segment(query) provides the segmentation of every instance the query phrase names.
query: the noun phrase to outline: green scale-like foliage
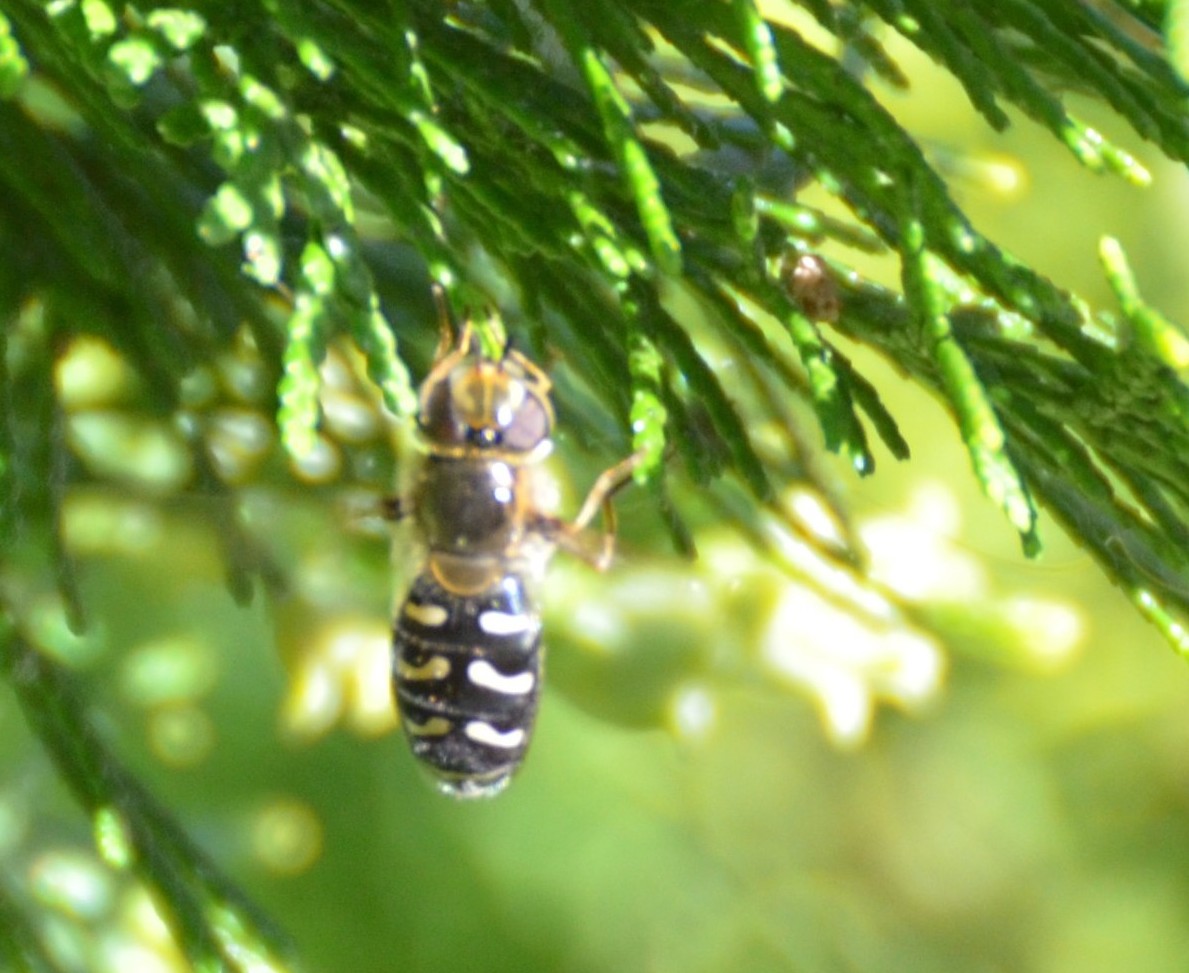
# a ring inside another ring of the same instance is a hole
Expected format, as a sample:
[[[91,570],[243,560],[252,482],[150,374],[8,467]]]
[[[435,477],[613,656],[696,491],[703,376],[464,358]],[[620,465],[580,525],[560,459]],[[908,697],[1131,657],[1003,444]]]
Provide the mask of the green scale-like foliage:
[[[876,467],[868,429],[901,459],[909,450],[880,394],[838,346],[837,335],[877,351],[948,404],[982,487],[1033,554],[1039,549],[1038,508],[1052,512],[1180,652],[1189,656],[1189,396],[1179,375],[1189,364],[1185,334],[1144,302],[1118,245],[1106,240],[1101,256],[1121,314],[1101,313],[1004,252],[972,225],[918,145],[866,85],[905,83],[880,38],[894,31],[948,69],[990,127],[1006,128],[1013,107],[1054,134],[1083,166],[1142,184],[1149,178],[1137,161],[1066,110],[1064,86],[1098,99],[1172,160],[1189,162],[1185,84],[1158,47],[1164,7],[1155,3],[1006,0],[982,4],[895,0],[800,4],[832,41],[822,45],[746,0],[627,0],[458,3],[348,0],[197,2],[183,8],[107,4],[104,0],[9,0],[0,19],[0,311],[4,316],[6,411],[0,423],[0,521],[7,536],[38,523],[77,623],[83,623],[56,525],[68,475],[49,389],[56,349],[83,333],[101,337],[132,365],[155,415],[169,418],[184,401],[186,376],[250,335],[273,384],[280,439],[293,457],[308,456],[318,438],[320,369],[331,344],[345,337],[360,351],[387,410],[407,422],[416,406],[411,376],[426,363],[404,347],[424,347],[427,325],[394,296],[382,240],[416,252],[425,265],[417,286],[441,285],[453,307],[482,319],[492,307],[540,361],[563,359],[621,431],[617,455],[644,450],[637,478],[649,483],[678,547],[689,542],[667,490],[673,479],[705,487],[728,477],[757,505],[769,504],[785,472],[755,441],[754,430],[777,415],[754,404],[793,399],[818,416],[821,442],[865,475]],[[126,794],[123,769],[107,767],[84,731],[70,752],[57,745],[82,715],[63,675],[12,636],[6,653],[14,686],[90,812],[118,814],[196,961],[244,969],[202,911],[221,895],[181,840],[144,845],[161,823]],[[818,315],[788,285],[789,261],[825,249],[839,313]],[[852,252],[887,254],[900,263],[900,292],[858,278],[844,260]],[[259,566],[230,512],[225,518],[229,567],[240,595]],[[794,190],[812,183],[832,194],[847,217],[799,205]],[[230,503],[196,436],[192,444],[199,486]],[[708,348],[726,348],[746,364],[726,382]],[[1180,51],[1184,17],[1169,16],[1171,43]],[[696,306],[705,323],[689,326],[677,309]],[[15,925],[8,952],[24,948]],[[610,425],[578,415],[589,431]]]

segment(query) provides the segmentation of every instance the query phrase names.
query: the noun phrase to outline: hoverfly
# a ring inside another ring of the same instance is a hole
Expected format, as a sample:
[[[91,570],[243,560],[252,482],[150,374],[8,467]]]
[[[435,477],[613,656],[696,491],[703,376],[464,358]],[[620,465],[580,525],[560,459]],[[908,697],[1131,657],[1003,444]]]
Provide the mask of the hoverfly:
[[[507,346],[499,358],[486,357],[469,321],[455,340],[443,309],[443,336],[432,369],[419,390],[418,427],[427,452],[410,496],[391,502],[392,517],[411,515],[428,554],[394,621],[392,681],[398,712],[413,754],[429,768],[442,792],[460,798],[491,796],[502,790],[525,757],[537,710],[542,672],[541,620],[535,593],[553,552],[560,546],[580,555],[601,571],[609,565],[614,548],[615,522],[611,498],[643,458],[636,453],[605,471],[594,483],[574,521],[567,522],[541,511],[542,460],[551,452],[554,420],[548,376],[524,355]],[[582,545],[582,533],[601,509],[604,523],[601,548],[596,554]]]

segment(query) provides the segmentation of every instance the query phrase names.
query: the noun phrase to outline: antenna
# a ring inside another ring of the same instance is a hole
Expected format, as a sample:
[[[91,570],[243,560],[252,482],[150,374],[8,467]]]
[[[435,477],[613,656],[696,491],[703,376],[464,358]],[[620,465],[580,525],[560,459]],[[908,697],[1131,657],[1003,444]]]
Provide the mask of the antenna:
[[[431,284],[431,290],[438,315],[440,336],[438,346],[435,352],[434,361],[441,360],[455,345],[457,331],[443,285],[436,281]]]

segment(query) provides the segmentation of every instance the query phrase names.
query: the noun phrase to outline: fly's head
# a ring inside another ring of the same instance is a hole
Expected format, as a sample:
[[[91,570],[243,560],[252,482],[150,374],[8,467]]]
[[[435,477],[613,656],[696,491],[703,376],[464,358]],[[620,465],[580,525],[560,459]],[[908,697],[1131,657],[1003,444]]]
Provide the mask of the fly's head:
[[[554,417],[549,395],[551,384],[547,376],[522,354],[507,347],[498,359],[485,356],[470,324],[466,325],[457,342],[441,356],[421,387],[418,424],[431,449],[457,455],[497,455],[511,459],[533,460],[548,454]]]

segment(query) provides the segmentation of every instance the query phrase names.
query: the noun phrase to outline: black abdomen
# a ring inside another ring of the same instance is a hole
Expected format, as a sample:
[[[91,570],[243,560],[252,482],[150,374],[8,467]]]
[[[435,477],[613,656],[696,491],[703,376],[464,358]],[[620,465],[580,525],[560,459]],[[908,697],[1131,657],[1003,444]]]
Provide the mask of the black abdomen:
[[[540,620],[522,577],[509,573],[478,595],[458,595],[447,590],[427,570],[416,579],[397,617],[394,630],[393,687],[402,721],[414,755],[426,763],[438,778],[443,792],[462,797],[491,795],[501,790],[525,756],[535,718],[541,677]]]

